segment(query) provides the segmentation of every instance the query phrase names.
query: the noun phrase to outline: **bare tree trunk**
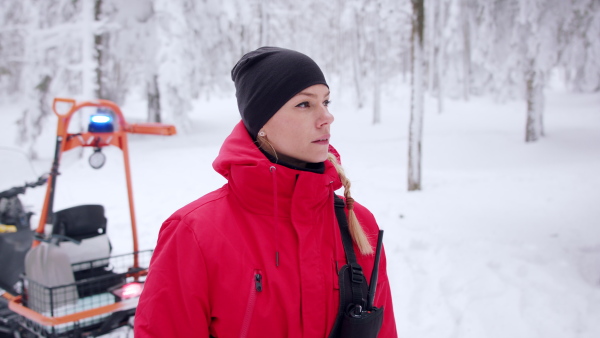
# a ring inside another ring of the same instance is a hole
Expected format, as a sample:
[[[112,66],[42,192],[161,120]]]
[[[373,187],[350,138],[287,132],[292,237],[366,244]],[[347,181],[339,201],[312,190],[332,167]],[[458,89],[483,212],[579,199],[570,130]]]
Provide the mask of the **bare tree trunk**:
[[[423,48],[424,53],[423,57],[424,73],[424,80],[425,90],[433,94],[436,92],[435,74],[435,50],[436,36],[435,38],[436,31],[435,27],[437,22],[437,16],[436,16],[439,0],[424,0],[424,7],[427,7],[429,15],[424,23],[423,41],[428,40],[428,45]]]
[[[435,45],[435,79],[437,91],[438,114],[443,112],[443,98],[444,92],[443,92],[442,59],[445,53],[444,46],[443,28],[447,25],[445,24],[447,17],[447,4],[444,2],[438,2],[437,8],[436,31],[435,36],[436,40]]]
[[[248,48],[246,42],[246,34],[245,27],[242,23],[242,25],[240,25],[240,48],[239,55],[240,57],[246,53],[247,51],[248,53]]]
[[[411,60],[412,54],[408,52],[403,52],[402,55],[402,77],[403,83],[407,83],[407,73],[409,73],[409,71]]]
[[[424,9],[424,0],[412,0],[413,13],[412,18],[411,50],[412,68],[411,114],[409,129],[408,188],[409,191],[421,190],[421,146],[423,123],[424,100],[423,67],[423,40],[424,20],[425,16]]]
[[[535,61],[530,61],[530,69],[527,74],[526,84],[527,96],[527,111],[526,134],[526,142],[535,142],[542,136],[544,136],[543,123],[543,111],[544,105],[543,85],[544,81],[543,74],[540,70],[535,69]]]
[[[95,90],[96,98],[101,99],[108,99],[106,94],[105,81],[103,73],[104,67],[104,34],[100,32],[96,32],[94,35],[94,41],[96,68],[96,86]],[[103,0],[95,0],[94,5],[94,18],[95,22],[100,21],[101,17],[102,4]]]
[[[380,20],[380,8],[381,4],[378,0],[376,7],[375,14],[373,15],[374,19],[375,31],[374,58],[375,58],[374,62],[375,66],[374,73],[374,79],[373,116],[373,124],[379,124],[381,121],[381,76],[380,53],[381,55],[380,46],[381,29]]]
[[[147,83],[147,92],[148,114],[148,122],[162,122],[161,117],[160,94],[158,84],[158,75],[153,75]]]
[[[471,56],[470,33],[470,23],[469,19],[470,17],[468,0],[462,0],[461,5],[462,26],[463,36],[463,99],[467,101],[469,100],[470,92],[471,68]]]
[[[52,78],[48,75],[44,75],[40,82],[35,88],[34,95],[35,97],[32,103],[23,113],[21,117],[17,122],[19,130],[19,143],[25,143],[30,141],[28,145],[28,157],[31,159],[38,159],[38,155],[35,149],[35,142],[42,133],[45,119],[52,114],[49,103],[50,86],[52,82]]]
[[[354,51],[353,56],[354,83],[356,92],[356,100],[358,108],[361,109],[364,102],[362,88],[362,74],[360,56],[360,28],[362,23],[359,16],[360,15],[357,10],[354,11],[355,17],[355,28],[354,26],[355,33],[353,37],[353,47]]]
[[[260,46],[266,46],[269,44],[268,19],[268,4],[266,4],[267,0],[260,0],[260,13],[261,17],[260,36]]]
[[[79,26],[81,39],[82,65],[97,63],[96,55],[94,55],[96,51],[95,38],[96,33],[95,22],[95,9],[96,3],[89,1],[83,1],[81,11],[81,23]],[[93,68],[82,67],[81,73],[82,79],[82,96],[86,98],[92,98],[97,95],[97,91],[96,87],[98,83],[97,75],[95,67]]]

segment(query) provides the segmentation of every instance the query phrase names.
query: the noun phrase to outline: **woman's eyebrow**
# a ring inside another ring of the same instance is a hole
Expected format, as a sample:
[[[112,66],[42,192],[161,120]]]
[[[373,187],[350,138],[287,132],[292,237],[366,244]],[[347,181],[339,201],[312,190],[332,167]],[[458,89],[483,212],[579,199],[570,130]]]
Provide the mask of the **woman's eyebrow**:
[[[308,92],[299,92],[301,93],[296,94],[296,96],[301,95],[303,95],[311,97],[316,97],[319,95]],[[329,90],[325,96],[326,97],[330,95],[330,91]]]

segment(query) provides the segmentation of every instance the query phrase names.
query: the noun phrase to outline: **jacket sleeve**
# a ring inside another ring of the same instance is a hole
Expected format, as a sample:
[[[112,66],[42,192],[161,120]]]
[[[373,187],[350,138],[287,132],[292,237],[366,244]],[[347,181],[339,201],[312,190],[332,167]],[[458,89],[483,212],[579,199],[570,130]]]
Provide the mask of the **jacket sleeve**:
[[[134,334],[136,338],[151,337],[209,337],[210,318],[208,294],[208,283],[205,262],[195,234],[189,225],[177,219],[170,219],[164,223],[159,234],[158,242],[150,265],[148,274],[135,316]]]

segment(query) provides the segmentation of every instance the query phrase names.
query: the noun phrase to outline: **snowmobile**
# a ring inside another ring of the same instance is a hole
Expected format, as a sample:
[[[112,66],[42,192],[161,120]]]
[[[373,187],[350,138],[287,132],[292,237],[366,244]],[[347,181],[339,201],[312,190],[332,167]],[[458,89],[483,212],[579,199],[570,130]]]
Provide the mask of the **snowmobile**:
[[[41,177],[35,182],[0,192],[0,203],[4,203],[4,213],[0,219],[0,306],[0,337],[94,337],[106,334],[125,326],[131,326],[153,250],[139,250],[129,159],[127,134],[175,135],[175,126],[159,123],[128,124],[119,107],[111,101],[101,100],[77,102],[73,99],[55,98],[52,107],[58,121],[54,154],[49,174]],[[107,220],[102,204],[79,205],[57,211],[53,208],[61,157],[67,151],[82,147],[90,147],[94,150],[89,159],[89,164],[95,169],[101,168],[106,159],[102,149],[109,146],[119,147],[123,155],[132,237],[132,252],[116,255],[111,253],[113,248],[107,234]],[[25,212],[18,198],[28,188],[48,184],[37,228],[31,229],[30,223],[31,213]],[[88,115],[89,121],[86,131],[73,132],[70,124],[75,114]]]

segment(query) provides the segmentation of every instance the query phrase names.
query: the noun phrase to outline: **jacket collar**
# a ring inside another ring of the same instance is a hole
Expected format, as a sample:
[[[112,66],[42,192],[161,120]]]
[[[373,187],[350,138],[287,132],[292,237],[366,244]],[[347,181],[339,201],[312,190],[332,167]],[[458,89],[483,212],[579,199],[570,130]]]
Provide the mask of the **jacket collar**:
[[[241,121],[234,128],[232,132],[224,142],[217,157],[213,163],[213,168],[228,180],[230,190],[238,200],[242,207],[256,214],[273,215],[274,212],[280,216],[291,217],[297,221],[309,221],[314,210],[323,206],[325,201],[330,199],[333,191],[342,187],[341,182],[335,169],[329,161],[325,161],[325,170],[323,174],[294,169],[278,164],[272,163],[258,148]],[[277,210],[273,210],[274,206],[274,197],[276,200]]]

